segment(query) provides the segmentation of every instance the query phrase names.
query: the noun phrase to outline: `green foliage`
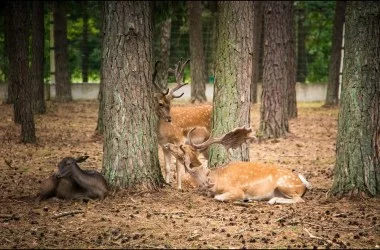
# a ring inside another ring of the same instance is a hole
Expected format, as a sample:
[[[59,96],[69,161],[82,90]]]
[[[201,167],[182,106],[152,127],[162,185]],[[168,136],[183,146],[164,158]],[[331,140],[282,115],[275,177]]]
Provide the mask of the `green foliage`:
[[[307,64],[308,72],[306,79],[307,82],[322,82],[326,83],[328,80],[328,69],[329,65],[332,41],[331,42],[333,21],[335,12],[335,1],[296,1],[296,10],[304,9],[303,10],[306,15],[304,25],[308,33],[306,35]]]

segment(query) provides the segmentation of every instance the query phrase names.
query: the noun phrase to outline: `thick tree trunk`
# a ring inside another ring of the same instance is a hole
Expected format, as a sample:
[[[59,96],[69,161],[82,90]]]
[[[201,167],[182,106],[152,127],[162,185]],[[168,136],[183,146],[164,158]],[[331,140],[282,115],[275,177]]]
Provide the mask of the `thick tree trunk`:
[[[11,23],[12,27],[9,32],[17,35],[17,37],[12,35],[12,39],[9,40],[10,43],[13,43],[14,49],[11,59],[11,70],[14,70],[15,82],[15,86],[17,90],[17,94],[14,105],[20,113],[21,133],[22,143],[33,143],[36,141],[34,120],[33,121],[32,99],[31,92],[32,88],[30,78],[28,56],[29,28],[30,30],[29,17],[29,2],[13,2],[11,8]]]
[[[89,64],[89,56],[88,37],[88,6],[88,2],[89,1],[85,0],[81,2],[82,6],[83,19],[83,23],[82,42],[82,80],[85,84],[86,83],[88,82]]]
[[[218,36],[217,51],[218,59],[216,63],[216,71],[214,91],[212,122],[212,137],[218,137],[228,132],[237,127],[245,126],[250,127],[250,89],[252,77],[253,22],[253,2],[246,1],[234,2],[218,2],[219,17],[218,22]],[[211,146],[209,161],[209,166],[212,167],[223,164],[228,161],[224,147]],[[232,157],[238,160],[249,161],[249,153],[247,145],[243,145],[233,152]]]
[[[287,35],[286,39],[289,39],[288,46],[286,47],[287,51],[286,61],[287,73],[288,75],[286,79],[288,87],[287,91],[288,105],[288,119],[297,118],[297,109],[296,86],[296,55],[295,48],[296,44],[295,39],[295,26],[294,5],[294,1],[287,1],[283,3],[288,5],[285,9],[286,13],[285,12],[286,18],[285,17],[286,31]]]
[[[32,91],[32,107],[34,112],[37,113],[42,114],[46,112],[46,109],[44,95],[44,37],[44,1],[33,1],[32,4],[32,56],[31,69]]]
[[[343,35],[343,28],[344,24],[345,12],[346,1],[337,1],[336,4],[335,14],[333,26],[332,43],[331,54],[331,58],[329,68],[329,77],[327,91],[326,95],[325,106],[334,106],[338,105],[339,101],[339,79],[340,73],[341,55]]]
[[[380,61],[380,6],[378,2],[360,2],[348,1],[346,12],[345,39],[345,47],[343,81],[338,126],[338,133],[336,147],[336,160],[333,185],[331,193],[338,196],[347,195],[380,195],[380,80],[380,73],[379,69]]]
[[[288,81],[288,68],[284,65],[287,65],[288,56],[287,52],[291,42],[284,20],[287,18],[286,12],[289,8],[288,2],[265,1],[264,6],[264,56],[263,88],[260,111],[260,133],[263,138],[277,138],[285,135],[289,130],[287,107],[288,107],[287,93]]]
[[[300,7],[297,11],[297,61],[297,65],[296,82],[305,83],[307,74],[307,61],[306,42],[307,30],[304,24],[305,22],[305,18],[306,14],[304,9]]]
[[[206,89],[205,82],[206,84],[205,62],[203,42],[202,23],[202,1],[187,1],[189,20],[189,31],[190,53],[190,58],[191,90],[191,103],[197,102],[202,103],[207,101],[206,95],[205,93]]]
[[[253,60],[252,73],[251,96],[251,103],[257,103],[257,87],[259,82],[260,74],[260,50],[262,49],[261,42],[262,35],[263,13],[262,2],[260,1],[254,1],[254,16],[253,33],[254,31],[253,40]]]
[[[152,82],[152,71],[153,67],[152,56],[152,28],[151,17],[152,3],[140,1],[136,2],[126,1],[118,1],[116,2],[106,2],[105,17],[105,30],[102,73],[103,77],[105,105],[104,120],[105,127],[104,140],[103,170],[105,177],[111,186],[116,187],[139,189],[149,189],[161,187],[164,182],[159,165],[156,128],[157,122],[154,110],[154,106]]]
[[[55,60],[55,66],[56,96],[56,100],[64,102],[72,100],[71,87],[70,77],[68,63],[68,52],[67,29],[66,6],[67,2],[63,1],[54,1],[53,4],[54,26]]]

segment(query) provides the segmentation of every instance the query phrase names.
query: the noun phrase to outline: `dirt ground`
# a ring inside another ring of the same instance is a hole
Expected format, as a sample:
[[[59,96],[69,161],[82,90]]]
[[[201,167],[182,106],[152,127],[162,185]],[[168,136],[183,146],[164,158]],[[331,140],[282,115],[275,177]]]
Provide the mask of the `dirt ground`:
[[[68,104],[59,104],[48,101],[48,114],[35,116],[38,143],[34,145],[24,145],[20,143],[20,127],[12,123],[12,106],[0,104],[0,177],[1,181],[0,206],[0,248],[209,248],[357,248],[380,248],[380,204],[378,198],[353,200],[327,198],[328,191],[332,185],[338,110],[321,108],[322,103],[307,103],[299,104],[299,117],[289,122],[291,133],[286,139],[272,140],[250,145],[251,161],[268,162],[275,163],[285,168],[294,169],[303,174],[313,184],[313,189],[304,195],[305,203],[280,205],[270,205],[265,202],[258,202],[237,204],[220,202],[202,195],[199,191],[190,189],[180,191],[168,186],[158,192],[130,194],[126,191],[114,192],[103,201],[80,202],[51,199],[37,204],[34,200],[41,181],[50,175],[59,161],[66,156],[80,156],[86,154],[91,158],[81,164],[81,168],[101,170],[102,152],[102,140],[93,136],[96,125],[98,104],[94,101],[78,101]],[[252,108],[252,125],[255,131],[259,123],[259,107],[255,104]],[[65,212],[71,212],[71,215],[55,218]],[[161,150],[159,160],[163,163]]]

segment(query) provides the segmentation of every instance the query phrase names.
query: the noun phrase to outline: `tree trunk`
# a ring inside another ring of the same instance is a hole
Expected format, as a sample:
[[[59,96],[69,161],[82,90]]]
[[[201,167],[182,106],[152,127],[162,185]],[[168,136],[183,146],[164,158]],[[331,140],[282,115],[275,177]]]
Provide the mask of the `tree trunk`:
[[[67,29],[66,6],[67,2],[63,1],[54,1],[53,4],[54,26],[54,32],[55,54],[55,66],[56,96],[56,100],[64,102],[72,100],[71,87],[70,77],[68,63],[68,52]]]
[[[157,76],[157,81],[159,85],[160,86],[164,89],[168,87],[168,71],[169,67],[170,51],[171,28],[171,19],[170,17],[164,21],[161,25],[160,34],[160,58],[161,64],[158,71]]]
[[[305,22],[305,18],[306,14],[304,9],[303,8],[299,8],[298,10],[297,8],[297,27],[298,25],[297,34],[297,65],[296,82],[304,83],[306,82],[307,70],[307,62],[306,41],[307,31],[304,24]]]
[[[12,35],[12,39],[8,41],[13,44],[14,48],[11,61],[11,70],[14,70],[15,82],[15,86],[17,90],[17,94],[14,105],[20,113],[21,133],[22,143],[33,143],[36,141],[34,120],[33,121],[32,99],[31,92],[32,88],[30,78],[28,56],[29,28],[30,30],[29,21],[29,2],[13,2],[11,9],[11,23],[12,27],[9,32],[17,36]]]
[[[83,23],[82,42],[82,80],[84,83],[88,83],[89,59],[88,37],[88,2],[89,1],[85,0],[81,2],[82,6],[83,19]]]
[[[291,42],[289,33],[287,33],[285,20],[289,17],[286,14],[290,5],[286,2],[267,1],[263,3],[264,7],[264,55],[263,62],[264,66],[263,79],[263,86],[260,113],[260,133],[263,138],[277,138],[283,136],[289,131],[287,107],[288,106],[287,95],[288,80],[287,64],[288,56],[287,52]]]
[[[13,46],[15,45],[9,42],[9,40],[13,38],[9,37],[15,34],[10,34],[10,30],[11,14],[11,4],[10,6],[11,1],[7,1],[5,2],[4,11],[4,47],[8,61],[8,65],[9,65],[7,69],[8,73],[8,77],[7,94],[7,98],[5,102],[6,104],[10,104],[14,103],[14,100],[16,95],[14,85],[15,79],[14,81],[13,74],[12,76],[13,71],[10,66],[10,57],[11,57],[14,50]]]
[[[114,187],[141,189],[149,189],[161,187],[164,181],[160,168],[158,156],[158,144],[156,131],[157,121],[154,110],[152,79],[153,60],[152,55],[152,43],[151,2],[143,1],[132,2],[128,1],[119,1],[115,2],[106,2],[105,15],[105,31],[103,56],[104,60],[102,67],[105,103],[104,122],[105,126],[104,141],[103,172],[110,185]]]
[[[206,95],[205,93],[206,89],[205,82],[206,84],[205,62],[203,42],[202,23],[202,1],[187,1],[189,20],[189,26],[190,58],[191,90],[191,97],[190,102],[193,103],[197,102],[202,103],[207,101]]]
[[[338,196],[348,195],[353,196],[366,194],[375,196],[380,194],[380,80],[380,73],[379,69],[380,61],[380,6],[378,2],[347,1],[345,33],[345,47],[343,81],[338,126],[338,131],[336,147],[336,159],[333,184],[331,193]]]
[[[252,63],[253,61],[252,71],[252,75],[251,96],[251,103],[257,103],[257,88],[260,76],[260,68],[259,70],[260,62],[259,63],[260,55],[260,51],[262,48],[261,43],[262,31],[263,17],[262,10],[263,12],[262,3],[264,2],[258,1],[254,1],[254,21],[253,28],[254,32],[253,39],[253,56]]]
[[[31,69],[32,91],[32,106],[34,113],[44,114],[46,111],[44,95],[44,33],[44,1],[33,1],[32,4],[32,54]]]
[[[105,3],[104,1],[100,1],[99,4],[101,16],[102,23],[101,32],[101,42],[102,40],[101,55],[102,55],[100,69],[100,75],[99,92],[98,96],[99,106],[98,113],[97,126],[95,130],[95,133],[103,135],[104,133],[104,112],[105,108],[104,87],[104,79],[102,70],[103,68],[103,64],[105,51],[104,50],[106,45],[103,43],[105,43],[104,34],[103,36],[105,29],[105,17],[104,13]]]
[[[217,51],[218,59],[216,63],[216,70],[214,92],[212,122],[212,137],[218,137],[228,132],[237,127],[245,126],[250,128],[250,89],[252,77],[253,22],[253,2],[248,1],[234,2],[218,2],[219,17],[218,22],[218,36]],[[212,145],[210,151],[209,164],[210,168],[227,162],[227,156],[224,148]],[[237,160],[249,161],[249,153],[247,145],[243,145],[233,152],[232,157]]]
[[[288,106],[288,119],[297,118],[297,110],[296,87],[296,58],[295,45],[296,47],[295,38],[295,26],[294,5],[294,1],[287,1],[283,3],[288,5],[286,9],[283,9],[287,12],[285,13],[286,17],[285,19],[286,31],[288,41],[286,61],[287,73],[288,74],[286,79],[288,88],[287,90]]]
[[[346,1],[337,1],[336,4],[334,21],[333,26],[332,43],[331,54],[331,58],[329,68],[329,78],[326,95],[325,106],[334,106],[338,105],[339,101],[339,79],[340,73],[341,55],[343,35],[343,30],[345,14]]]

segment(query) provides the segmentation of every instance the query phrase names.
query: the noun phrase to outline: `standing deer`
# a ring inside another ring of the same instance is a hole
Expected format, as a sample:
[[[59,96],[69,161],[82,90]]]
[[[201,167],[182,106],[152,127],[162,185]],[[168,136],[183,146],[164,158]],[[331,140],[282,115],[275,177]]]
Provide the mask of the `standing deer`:
[[[182,83],[183,79],[184,69],[189,60],[182,63],[182,59],[176,64],[175,69],[169,69],[169,71],[175,75],[176,81],[176,86],[169,91],[169,89],[163,91],[155,82],[155,77],[157,73],[156,69],[159,62],[156,62],[153,77],[153,85],[160,91],[154,94],[156,103],[155,108],[156,113],[159,119],[157,130],[159,144],[163,149],[165,164],[165,182],[170,183],[171,155],[163,146],[168,143],[179,144],[183,143],[190,128],[196,127],[193,139],[200,143],[206,141],[210,134],[210,121],[212,106],[206,105],[187,107],[171,107],[171,103],[174,98],[179,98],[184,94],[176,95],[173,93],[188,83]],[[185,169],[176,163],[177,175],[177,188],[181,189],[181,175]],[[208,158],[207,150],[202,153]]]
[[[83,156],[78,158],[66,157],[58,164],[58,171],[47,179],[42,182],[40,190],[37,199],[39,201],[54,197],[62,199],[73,199],[77,200],[90,199],[103,199],[107,196],[108,190],[107,182],[99,172],[92,170],[82,170],[77,164],[84,161],[89,157],[87,156]]]
[[[199,144],[194,144],[191,139],[191,130],[188,135],[189,145],[184,145],[166,144],[165,148],[169,151],[180,161],[184,164],[186,170],[194,179],[197,183],[199,187],[205,189],[213,195],[215,199],[220,201],[253,200],[268,200],[268,204],[283,203],[288,203],[305,202],[302,198],[307,189],[312,189],[311,185],[301,174],[297,174],[287,169],[270,164],[247,162],[231,162],[225,165],[210,169],[200,163],[198,159],[199,150],[207,148],[214,143],[222,144],[226,148],[228,153],[228,148],[234,148],[245,142],[255,138],[248,136],[252,129],[238,128],[230,132],[219,138],[211,138],[206,142]]]

